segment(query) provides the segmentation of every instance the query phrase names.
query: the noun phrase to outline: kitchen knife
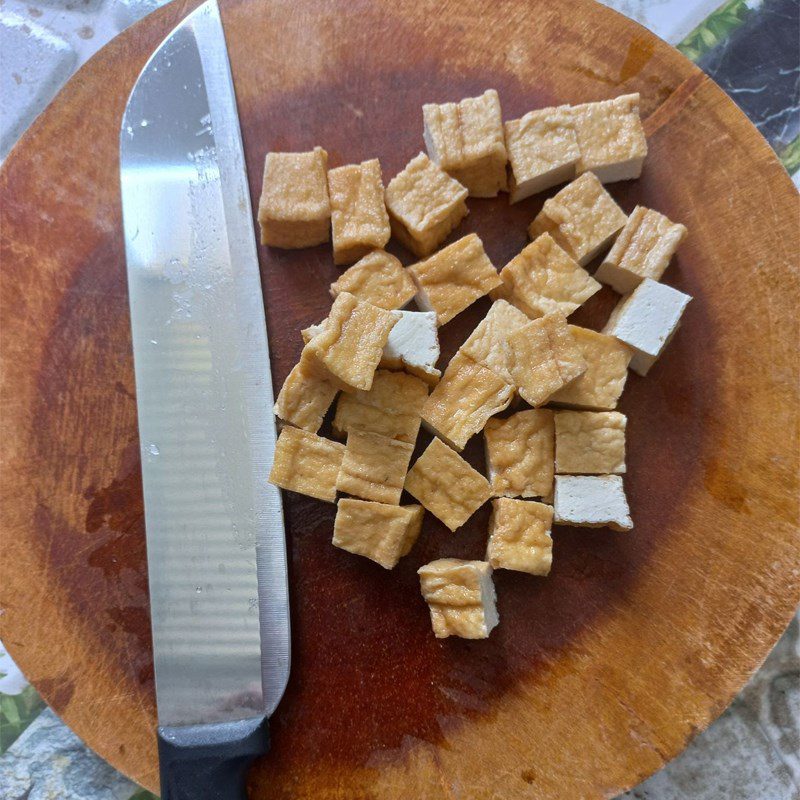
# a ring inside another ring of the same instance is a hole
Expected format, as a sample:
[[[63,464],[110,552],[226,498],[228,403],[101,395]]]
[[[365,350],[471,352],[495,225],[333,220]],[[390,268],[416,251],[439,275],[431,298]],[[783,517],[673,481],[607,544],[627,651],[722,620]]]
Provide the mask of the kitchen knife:
[[[267,719],[278,704],[288,680],[290,655],[288,597],[284,525],[279,490],[267,484],[276,439],[266,326],[239,123],[221,19],[215,0],[209,0],[184,20],[153,54],[136,82],[125,111],[120,134],[120,170],[143,479],[162,797],[170,800],[241,799],[247,765],[268,747]]]

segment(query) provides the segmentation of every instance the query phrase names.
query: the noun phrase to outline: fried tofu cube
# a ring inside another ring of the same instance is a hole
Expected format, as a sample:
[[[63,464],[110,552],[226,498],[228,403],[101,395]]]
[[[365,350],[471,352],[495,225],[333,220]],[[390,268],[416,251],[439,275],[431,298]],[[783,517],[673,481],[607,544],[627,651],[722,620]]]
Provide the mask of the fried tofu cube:
[[[502,297],[533,319],[555,312],[568,316],[601,289],[601,285],[555,242],[548,233],[539,236],[508,263],[499,273],[504,284],[493,292],[493,297]]]
[[[529,230],[530,238],[534,239],[544,233],[549,233],[558,245],[583,267],[614,240],[627,221],[626,216],[593,173],[585,173],[545,202],[543,208],[530,225]]]
[[[676,250],[687,234],[686,227],[672,221],[658,212],[638,205],[629,217],[625,226],[596,272],[596,279],[607,284],[622,295],[632,292],[644,278],[660,280]]]
[[[527,315],[503,299],[494,302],[486,316],[479,324],[458,351],[469,356],[472,360],[493,371],[507,384],[513,384],[513,379],[511,375],[507,339],[513,333],[531,322]]]
[[[333,545],[354,554],[364,556],[374,561],[386,569],[392,569],[402,557],[408,554],[419,536],[424,513],[423,507],[417,505],[401,506],[344,498],[339,501],[334,526]]]
[[[556,455],[555,464],[557,474],[621,474],[626,472],[625,457],[625,445],[626,415],[613,411],[594,412],[590,411],[557,411],[555,415]]]
[[[495,197],[499,191],[507,189],[506,163],[507,157],[499,96],[496,90],[490,89],[478,97],[464,99],[457,103],[427,104],[423,105],[424,129],[424,139],[429,157],[469,190],[469,195],[477,197]]]
[[[338,491],[383,504],[399,504],[414,445],[406,442],[373,433],[352,430],[348,435],[345,451],[336,485]]]
[[[447,558],[435,560],[418,569],[422,594],[429,608],[435,638],[446,638],[452,635],[470,639],[485,639],[499,622],[496,606],[496,595],[492,578],[492,567],[486,562]]]
[[[492,370],[476,362],[460,350],[451,360],[441,379],[423,405],[422,419],[426,427],[456,449],[462,450],[470,438],[481,431],[491,417],[507,408],[513,399],[514,389]]]
[[[614,410],[623,391],[628,376],[628,366],[634,351],[614,337],[599,333],[590,329],[570,325],[569,329],[580,348],[588,367],[584,373],[551,396],[550,402],[560,405],[593,410]]]
[[[389,220],[384,201],[384,189],[379,159],[372,159],[358,164],[330,169],[327,176],[330,199],[334,264],[352,264],[375,248],[383,248],[390,239],[391,233]]]
[[[514,203],[576,177],[576,167],[580,157],[577,134],[567,106],[530,111],[519,119],[507,121],[505,125],[506,142],[511,169],[510,190],[510,202]]]
[[[380,366],[389,369],[402,369],[432,385],[438,383],[442,373],[435,367],[440,355],[436,312],[418,312],[401,310],[399,322],[391,330],[381,358]]]
[[[310,356],[306,353],[288,375],[281,389],[274,407],[274,414],[283,421],[313,433],[317,432],[321,426],[324,417],[333,402],[338,390],[336,385],[322,375],[312,362]]]
[[[307,343],[306,348],[333,377],[342,383],[346,391],[371,389],[374,375],[390,332],[399,319],[399,314],[381,309],[369,303],[362,302],[349,293],[343,292],[336,297],[322,329]]]
[[[423,310],[436,312],[439,325],[442,326],[477,300],[502,284],[500,277],[485,251],[481,240],[474,232],[458,240],[425,260],[413,264],[408,268],[418,287],[417,305]]]
[[[418,257],[422,258],[432,253],[469,212],[465,201],[469,191],[423,153],[419,153],[388,185],[385,194],[385,204],[390,216],[391,229],[394,236]]]
[[[379,370],[375,375],[371,391],[340,394],[332,427],[334,435],[343,437],[353,431],[371,432],[413,444],[416,440],[421,422],[422,409],[428,394],[428,385],[416,377],[404,373]]]
[[[489,484],[485,477],[472,468],[459,454],[439,439],[434,438],[406,476],[405,489],[452,531],[463,525],[475,511],[489,499],[491,494]]]
[[[557,391],[585,372],[587,365],[580,348],[571,333],[563,315],[554,313],[532,321],[509,337],[508,341],[512,376],[516,390],[524,400],[534,407],[544,404]]]
[[[556,475],[555,480],[554,505],[554,519],[557,524],[591,528],[606,527],[619,531],[630,531],[633,526],[625,493],[622,478],[616,475],[587,476],[582,475]]]
[[[548,497],[552,494],[554,475],[554,449],[555,435],[553,412],[547,409],[523,410],[505,419],[490,419],[484,428],[485,450],[488,475],[493,496],[522,497]]]
[[[343,445],[299,428],[287,426],[282,429],[277,441],[269,482],[281,488],[333,503],[336,498],[336,483],[345,449]]]
[[[551,529],[553,518],[553,507],[539,502],[506,498],[496,498],[492,503],[486,559],[493,569],[506,569],[520,571],[540,576],[548,575],[552,565],[552,546]]]
[[[262,244],[281,248],[294,249],[314,246],[329,241],[331,210],[326,176],[327,164],[327,152],[319,146],[312,151],[301,153],[281,153],[271,152],[266,155],[262,191],[259,203],[258,214]]]
[[[397,258],[383,250],[375,250],[362,258],[341,274],[337,280],[331,284],[330,293],[335,298],[343,292],[348,292],[363,302],[367,302],[386,310],[394,310],[406,306],[413,298],[417,290],[412,277]]]
[[[577,175],[593,172],[601,182],[605,183],[638,178],[647,152],[647,143],[639,112],[640,94],[635,93],[608,100],[574,106],[570,109],[577,134],[580,157],[577,166]]]
[[[612,313],[602,333],[613,336],[631,347],[634,353],[630,363],[630,368],[644,377],[659,357],[676,331],[686,307],[692,298],[688,295],[646,277],[631,294],[622,298]]]

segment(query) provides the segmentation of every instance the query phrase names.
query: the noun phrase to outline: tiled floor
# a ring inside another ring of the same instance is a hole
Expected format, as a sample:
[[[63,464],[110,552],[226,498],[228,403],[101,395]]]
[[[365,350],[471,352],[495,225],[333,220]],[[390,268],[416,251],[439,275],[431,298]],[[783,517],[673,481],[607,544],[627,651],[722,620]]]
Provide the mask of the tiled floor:
[[[641,22],[703,66],[744,109],[770,141],[797,182],[800,177],[800,7],[795,0],[667,0],[603,0],[607,4]],[[624,798],[643,800],[800,800],[800,626],[796,619],[766,662],[729,709],[676,760]],[[22,133],[75,70],[114,35],[164,2],[160,0],[0,0],[0,160],[4,157]],[[0,647],[0,800],[143,800],[152,796],[140,790],[91,753],[42,703]]]

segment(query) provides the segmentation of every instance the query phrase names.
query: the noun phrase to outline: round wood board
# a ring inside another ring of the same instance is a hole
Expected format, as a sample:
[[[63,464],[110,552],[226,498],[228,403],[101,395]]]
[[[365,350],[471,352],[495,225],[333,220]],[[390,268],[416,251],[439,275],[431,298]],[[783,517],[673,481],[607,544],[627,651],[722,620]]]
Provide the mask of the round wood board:
[[[453,536],[427,514],[423,535],[413,552],[392,573],[330,546],[334,507],[294,495],[286,498],[292,593],[293,667],[289,689],[272,721],[273,751],[251,771],[250,797],[361,800],[391,798],[588,798],[613,796],[657,770],[722,711],[778,638],[800,598],[797,522],[797,304],[798,204],[796,190],[763,139],[722,91],[677,52],[634,23],[589,0],[395,0],[383,2],[231,0],[223,8],[255,208],[265,152],[326,146],[332,166],[380,156],[387,181],[422,147],[420,106],[498,88],[506,119],[536,107],[641,92],[650,152],[641,180],[609,187],[627,212],[639,201],[689,225],[690,234],[665,280],[694,296],[679,334],[646,380],[632,374],[621,407],[629,416],[628,492],[636,527],[631,534],[556,528],[554,572],[545,580],[507,571],[496,574],[501,624],[488,641],[434,640],[414,570],[436,556],[482,557],[488,508]],[[153,691],[139,460],[118,183],[118,126],[130,89],[146,58],[195,3],[174,2],[117,38],[80,71],[9,156],[2,170],[2,456],[3,555],[0,578],[1,636],[16,661],[66,723],[113,765],[151,789],[157,786]],[[260,250],[275,380],[278,387],[301,352],[299,328],[323,318],[330,303],[327,286],[336,274],[328,247],[294,252]],[[498,268],[521,249],[542,197],[509,208],[505,198],[476,201],[457,235],[478,230]],[[447,359],[489,306],[480,302],[441,331]],[[575,316],[578,323],[600,326],[614,304],[606,289]],[[466,452],[479,465],[481,444],[477,436]]]

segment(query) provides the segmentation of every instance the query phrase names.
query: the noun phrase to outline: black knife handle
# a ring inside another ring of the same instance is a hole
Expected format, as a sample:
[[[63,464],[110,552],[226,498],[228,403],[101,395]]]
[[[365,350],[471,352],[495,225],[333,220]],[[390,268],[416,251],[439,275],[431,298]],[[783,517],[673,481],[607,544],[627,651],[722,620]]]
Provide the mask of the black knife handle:
[[[158,745],[160,765],[161,800],[243,800],[246,796],[245,781],[248,768],[257,757],[266,753],[269,748],[268,718],[262,717],[242,721],[185,726],[166,726],[158,728]]]

